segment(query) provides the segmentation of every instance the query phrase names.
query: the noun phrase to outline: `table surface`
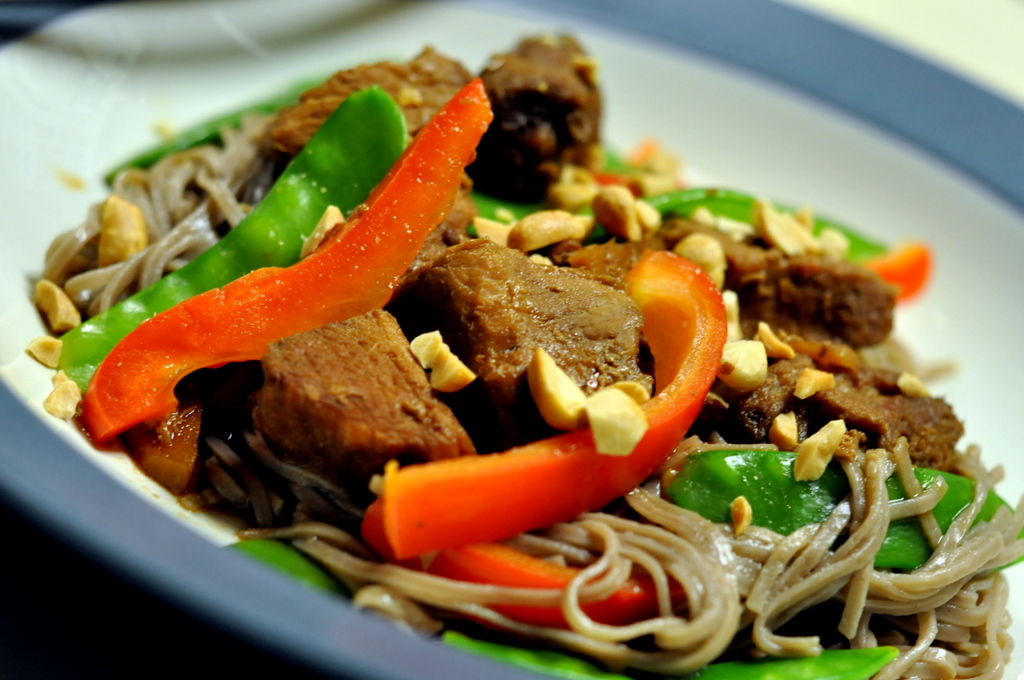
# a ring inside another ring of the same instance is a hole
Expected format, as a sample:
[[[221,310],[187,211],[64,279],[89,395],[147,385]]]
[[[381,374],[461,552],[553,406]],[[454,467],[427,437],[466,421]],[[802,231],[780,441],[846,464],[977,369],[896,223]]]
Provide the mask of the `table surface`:
[[[215,629],[123,581],[55,541],[0,500],[0,526],[5,526],[5,559],[0,559],[0,677],[4,680],[34,680],[42,678],[125,680],[151,675],[154,666],[197,679],[232,673],[236,676],[287,677],[291,680],[314,680],[321,677],[308,669],[298,668]],[[1024,107],[1024,97],[1024,0],[779,0],[840,21],[934,62]]]

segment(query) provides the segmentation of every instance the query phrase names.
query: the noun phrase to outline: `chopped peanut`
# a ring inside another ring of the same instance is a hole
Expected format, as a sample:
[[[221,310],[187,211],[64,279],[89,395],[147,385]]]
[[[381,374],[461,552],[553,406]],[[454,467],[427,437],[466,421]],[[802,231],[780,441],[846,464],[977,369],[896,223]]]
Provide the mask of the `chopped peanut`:
[[[527,369],[527,378],[531,393],[541,415],[548,424],[559,430],[574,430],[581,426],[587,399],[582,390],[555,362],[553,358],[543,349],[538,346]]]
[[[833,389],[835,386],[835,378],[834,374],[816,369],[806,368],[798,376],[794,390],[794,395],[799,399],[806,399],[818,392]]]
[[[813,231],[815,219],[814,219],[813,210],[808,206],[803,206],[794,213],[794,217],[800,225],[809,231]]]
[[[749,392],[762,385],[767,377],[767,357],[763,343],[756,340],[739,340],[725,343],[722,359],[718,374],[719,379],[727,385],[741,392]]]
[[[305,240],[300,252],[300,258],[305,258],[319,247],[319,246],[335,228],[344,222],[344,217],[341,211],[337,206],[329,205],[325,210],[314,229]]]
[[[748,500],[742,494],[734,499],[730,506],[730,511],[734,535],[739,536],[743,534],[749,527],[752,521],[752,508]]]
[[[419,106],[423,104],[423,96],[421,91],[417,88],[407,85],[403,85],[399,91],[396,99],[396,103],[403,107],[412,106]]]
[[[417,336],[410,343],[410,349],[417,360],[424,369],[430,371],[430,384],[433,389],[442,392],[454,392],[460,390],[475,380],[476,376],[450,349],[443,341],[439,330]]]
[[[744,339],[743,333],[740,321],[740,311],[738,298],[738,294],[732,290],[724,290],[722,294],[728,329],[727,340],[731,342]]]
[[[586,399],[585,406],[586,417],[592,432],[597,452],[601,454],[619,456],[629,455],[643,437],[649,427],[645,412],[634,400],[622,390],[611,388],[605,388],[595,393]]]
[[[619,185],[603,186],[592,201],[592,208],[596,220],[603,225],[614,236],[631,241],[640,241],[644,235],[644,229],[641,225],[636,205],[637,201],[630,190],[626,187]]]
[[[662,222],[661,213],[649,203],[642,199],[637,199],[636,204],[636,214],[643,234],[646,238],[656,233],[661,226]]]
[[[543,210],[528,215],[513,226],[508,236],[507,245],[523,252],[528,252],[569,239],[584,239],[589,232],[591,224],[587,218],[573,215],[568,212],[560,210]]]
[[[554,266],[554,262],[548,257],[537,253],[535,253],[528,256],[528,260],[536,264],[544,265],[549,266]]]
[[[588,55],[576,54],[572,57],[573,71],[587,84],[593,86],[597,84],[597,72],[599,63],[597,59]]]
[[[897,380],[897,385],[904,396],[912,397],[931,397],[930,392],[923,382],[913,374],[902,372]]]
[[[839,446],[847,430],[845,422],[840,418],[829,422],[818,431],[799,444],[796,450],[797,456],[794,466],[794,478],[798,481],[812,481],[820,478]]]
[[[636,190],[641,196],[646,197],[654,196],[668,192],[678,188],[679,184],[678,178],[674,173],[638,172],[630,177],[629,182],[630,187]]]
[[[799,443],[799,435],[798,426],[795,414],[792,412],[787,412],[778,415],[774,418],[769,430],[769,440],[781,450],[790,451],[794,451]]]
[[[591,184],[579,182],[560,182],[552,185],[548,188],[546,203],[550,207],[575,213],[590,205],[598,191],[597,183]]]
[[[845,258],[849,251],[850,247],[850,242],[847,236],[840,231],[831,227],[827,227],[821,231],[818,237],[822,252],[827,255],[840,259]]]
[[[486,238],[499,245],[507,246],[509,237],[513,227],[508,224],[482,217],[478,216],[473,218],[473,224],[479,237]]]
[[[67,377],[61,370],[53,377],[54,389],[45,399],[43,403],[44,409],[50,414],[58,418],[67,419],[74,417],[82,398],[81,391],[77,383]]]
[[[754,204],[753,221],[759,235],[772,245],[789,256],[820,252],[821,248],[817,240],[809,230],[793,215],[779,212],[768,202],[759,198]]]
[[[137,206],[115,195],[111,195],[102,205],[100,215],[100,228],[98,250],[98,266],[103,267],[123,261],[146,248],[148,239],[145,222],[142,212]]]
[[[769,325],[765,321],[758,322],[758,327],[755,338],[763,343],[768,356],[772,358],[790,359],[794,357],[796,353],[792,346],[779,338]]]
[[[673,250],[674,253],[697,264],[708,274],[718,288],[723,289],[727,265],[724,249],[719,241],[712,236],[701,233],[693,233],[678,242]]]
[[[59,359],[62,347],[62,340],[50,336],[41,336],[31,340],[26,349],[27,353],[43,365],[49,368],[56,368]]]
[[[647,387],[638,382],[632,381],[619,381],[610,386],[619,390],[631,397],[636,403],[641,405],[650,400],[651,396]]]
[[[37,307],[45,316],[50,329],[55,333],[63,333],[81,324],[81,315],[70,298],[61,287],[49,280],[43,279],[37,283],[35,290],[35,303]]]

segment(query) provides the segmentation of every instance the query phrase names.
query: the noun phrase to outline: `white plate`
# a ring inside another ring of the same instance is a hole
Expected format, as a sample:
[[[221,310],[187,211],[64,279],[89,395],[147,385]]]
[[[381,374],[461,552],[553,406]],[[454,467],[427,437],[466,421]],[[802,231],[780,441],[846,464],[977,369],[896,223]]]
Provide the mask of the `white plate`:
[[[652,133],[686,156],[696,180],[715,181],[816,209],[891,242],[920,236],[934,244],[939,265],[926,299],[900,309],[897,332],[926,360],[957,359],[961,370],[939,387],[967,425],[965,441],[981,444],[988,464],[1006,464],[1009,476],[1000,491],[1014,501],[1024,490],[1013,439],[1024,401],[1024,364],[1014,357],[1024,330],[1017,293],[1024,289],[1024,223],[1020,180],[990,153],[965,150],[964,139],[999,140],[1000,125],[1022,126],[1024,115],[921,63],[824,22],[765,2],[638,4],[622,8],[568,0],[546,8],[553,18],[528,5],[449,3],[308,2],[301,14],[270,0],[102,5],[67,17],[0,52],[0,178],[0,377],[15,396],[0,391],[0,489],[69,540],[154,590],[226,627],[334,672],[404,678],[497,676],[486,664],[422,642],[302,589],[215,547],[230,537],[220,524],[186,512],[118,455],[93,450],[72,426],[47,417],[41,407],[51,376],[23,353],[27,342],[44,331],[29,299],[49,238],[79,222],[89,204],[104,195],[100,174],[128,154],[154,142],[154,124],[187,125],[274,91],[300,78],[383,57],[410,57],[428,42],[474,68],[525,33],[571,28],[600,60],[607,105],[606,138],[623,148]],[[1024,642],[1024,568],[1010,570],[1015,638]],[[739,35],[757,36],[771,27],[785,49],[736,40]],[[945,92],[950,109],[935,113],[926,104]],[[964,100],[974,107],[962,127],[942,127],[959,119]],[[916,74],[911,88],[898,106],[901,79]],[[1024,673],[1024,654],[1018,654],[1006,677]],[[85,190],[71,190],[61,176],[85,179]],[[885,132],[854,115],[863,114],[888,128]],[[850,54],[866,58],[861,67],[842,58]]]

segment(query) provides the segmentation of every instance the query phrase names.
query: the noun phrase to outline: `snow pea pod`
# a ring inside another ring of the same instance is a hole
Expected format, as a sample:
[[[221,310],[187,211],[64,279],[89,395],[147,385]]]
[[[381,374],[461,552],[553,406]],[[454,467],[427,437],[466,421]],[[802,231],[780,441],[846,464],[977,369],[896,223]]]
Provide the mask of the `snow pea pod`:
[[[169,154],[205,144],[212,144],[221,141],[221,129],[239,127],[245,115],[260,113],[273,113],[282,107],[295,103],[302,93],[321,83],[324,78],[313,80],[303,80],[268,98],[234,111],[200,123],[181,132],[165,142],[150,148],[132,157],[113,168],[105,174],[104,181],[111,186],[118,174],[128,168],[147,169]]]
[[[375,86],[351,95],[323,124],[301,153],[296,156],[265,197],[230,233],[190,263],[65,334],[58,367],[84,389],[101,361],[118,342],[143,321],[194,295],[222,286],[255,269],[271,266],[285,267],[297,261],[303,243],[328,205],[336,205],[346,214],[365,199],[372,188],[380,182],[404,149],[407,133],[403,112],[383,90]]]
[[[675,215],[688,218],[697,208],[704,207],[715,215],[743,222],[750,223],[755,197],[731,190],[718,188],[686,188],[651,197],[646,200],[664,215]],[[863,235],[847,226],[824,218],[815,217],[814,234],[820,234],[825,228],[832,228],[841,232],[849,239],[850,247],[846,259],[852,262],[861,263],[883,255],[889,250],[886,246]]]
[[[668,495],[679,506],[693,511],[714,522],[731,522],[729,505],[738,496],[745,495],[753,511],[753,524],[786,535],[805,525],[823,521],[849,492],[848,480],[838,464],[832,463],[818,480],[800,483],[794,479],[792,469],[796,455],[789,452],[762,450],[711,450],[689,456],[668,489]],[[879,568],[913,570],[924,564],[931,555],[932,550],[915,517],[891,523],[882,546],[876,555],[875,566]],[[974,482],[968,478],[928,468],[914,468],[914,474],[923,487],[928,488],[942,478],[948,490],[932,512],[944,532],[973,498]],[[976,521],[988,521],[1005,501],[990,491]],[[905,499],[906,494],[897,476],[886,481],[890,501]]]
[[[826,650],[818,657],[786,658],[775,658],[752,661],[736,661],[710,664],[694,674],[687,676],[688,680],[866,680],[899,655],[897,649],[890,647],[880,647],[871,649],[845,650]],[[554,651],[523,648],[474,639],[454,632],[445,632],[443,639],[445,643],[472,653],[538,673],[569,680],[631,680],[628,676],[607,672],[588,662],[576,657]]]
[[[230,545],[229,549],[246,555],[304,584],[312,589],[347,595],[347,591],[331,576],[317,564],[287,543],[275,540],[255,539],[242,541]]]

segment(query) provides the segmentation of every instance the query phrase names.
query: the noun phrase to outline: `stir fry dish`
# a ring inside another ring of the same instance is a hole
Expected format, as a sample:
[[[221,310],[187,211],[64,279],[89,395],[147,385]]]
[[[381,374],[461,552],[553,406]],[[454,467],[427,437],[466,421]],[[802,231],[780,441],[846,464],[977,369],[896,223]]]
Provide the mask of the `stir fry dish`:
[[[924,242],[893,247],[800,208],[730,188],[690,186],[679,158],[652,139],[620,157],[601,138],[602,93],[597,62],[572,36],[534,36],[491,58],[479,74],[430,47],[406,63],[365,64],[188,132],[110,173],[110,195],[50,245],[35,299],[53,334],[33,341],[28,351],[57,372],[47,411],[78,422],[94,443],[123,447],[141,469],[196,512],[229,510],[246,524],[233,547],[310,585],[453,646],[544,673],[564,677],[831,678],[1000,678],[1012,651],[1004,569],[1024,557],[1024,514],[994,492],[1001,471],[987,469],[950,404],[929,390],[930,374],[892,336],[894,310],[927,286],[932,254]]]

